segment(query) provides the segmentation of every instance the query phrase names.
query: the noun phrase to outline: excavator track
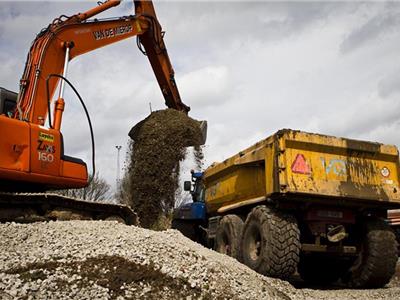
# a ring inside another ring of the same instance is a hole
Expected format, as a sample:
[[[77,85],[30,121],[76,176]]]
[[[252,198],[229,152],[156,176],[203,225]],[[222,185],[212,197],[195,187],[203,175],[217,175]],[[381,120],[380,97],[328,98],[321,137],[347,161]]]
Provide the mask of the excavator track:
[[[138,225],[138,218],[135,212],[127,206],[123,205],[119,205],[100,202],[93,202],[85,201],[52,193],[8,193],[0,192],[0,222],[9,222],[28,223],[41,221],[62,220],[116,220],[124,223],[128,225]]]

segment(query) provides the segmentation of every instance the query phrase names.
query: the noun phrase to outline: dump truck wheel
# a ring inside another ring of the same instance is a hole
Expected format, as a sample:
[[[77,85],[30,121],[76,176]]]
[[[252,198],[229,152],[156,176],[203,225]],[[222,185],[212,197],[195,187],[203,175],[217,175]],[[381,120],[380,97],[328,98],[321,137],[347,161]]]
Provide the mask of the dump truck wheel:
[[[180,232],[185,236],[190,239],[194,241],[196,241],[196,233],[194,225],[186,221],[181,220],[177,219],[173,219],[175,220],[172,220],[171,228],[174,229],[178,230]]]
[[[342,260],[338,260],[334,258],[330,257],[322,257],[315,255],[305,255],[301,257],[298,267],[298,272],[303,280],[308,283],[317,284],[326,284],[333,283],[339,280],[347,271],[349,267],[350,262]]]
[[[385,286],[390,280],[395,273],[396,265],[398,259],[397,250],[397,243],[395,235],[389,226],[381,219],[368,219],[363,222],[362,226],[363,241],[362,241],[360,254],[344,279],[347,281],[349,286],[355,288],[379,288]]]
[[[286,278],[295,272],[299,261],[300,245],[300,234],[296,220],[293,216],[265,206],[256,206],[248,215],[245,223],[241,243],[241,256],[244,264],[264,275],[281,278]]]
[[[215,243],[214,250],[220,253],[225,254],[234,258],[240,261],[240,256],[239,251],[242,232],[244,223],[240,217],[236,215],[230,214],[232,215],[227,215],[222,218],[218,226],[215,239]]]

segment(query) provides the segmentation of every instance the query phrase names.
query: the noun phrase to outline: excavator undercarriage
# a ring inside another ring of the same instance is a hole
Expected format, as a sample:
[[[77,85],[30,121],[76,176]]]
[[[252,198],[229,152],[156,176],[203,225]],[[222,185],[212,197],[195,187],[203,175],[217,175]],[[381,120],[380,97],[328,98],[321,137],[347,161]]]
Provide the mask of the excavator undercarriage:
[[[0,222],[9,222],[28,223],[41,221],[70,220],[109,220],[118,221],[130,225],[138,225],[138,219],[136,214],[128,206],[97,202],[84,201],[52,193],[8,193],[0,192]]]

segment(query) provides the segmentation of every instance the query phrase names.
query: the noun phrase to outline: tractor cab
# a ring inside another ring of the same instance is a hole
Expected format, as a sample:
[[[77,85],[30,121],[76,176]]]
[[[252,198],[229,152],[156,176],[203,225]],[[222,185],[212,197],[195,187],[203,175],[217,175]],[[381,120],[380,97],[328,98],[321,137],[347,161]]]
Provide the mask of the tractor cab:
[[[192,196],[193,202],[204,202],[204,188],[202,179],[203,177],[203,172],[194,172],[194,170],[191,170],[191,174],[192,178],[191,181],[185,181],[184,184],[184,191],[189,191]]]

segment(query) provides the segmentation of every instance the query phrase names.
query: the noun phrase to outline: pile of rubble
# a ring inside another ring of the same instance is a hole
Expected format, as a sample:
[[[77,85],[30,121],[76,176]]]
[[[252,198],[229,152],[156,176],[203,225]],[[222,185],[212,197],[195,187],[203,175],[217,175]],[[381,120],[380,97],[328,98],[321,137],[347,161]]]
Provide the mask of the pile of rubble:
[[[376,290],[329,290],[297,289],[287,282],[263,276],[227,256],[217,253],[189,240],[175,230],[157,232],[133,226],[127,226],[116,222],[96,221],[67,221],[63,222],[47,222],[27,224],[6,223],[0,225],[0,299],[171,299],[340,299],[399,299],[400,287],[392,287]]]
[[[0,299],[23,298],[29,296],[42,299],[58,299],[62,298],[85,299],[116,299],[120,298],[147,299],[268,299],[298,299],[299,295],[291,285],[283,281],[267,278],[258,274],[231,258],[207,249],[189,240],[174,230],[158,232],[132,226],[128,226],[113,222],[89,221],[69,221],[29,224],[0,223]]]

